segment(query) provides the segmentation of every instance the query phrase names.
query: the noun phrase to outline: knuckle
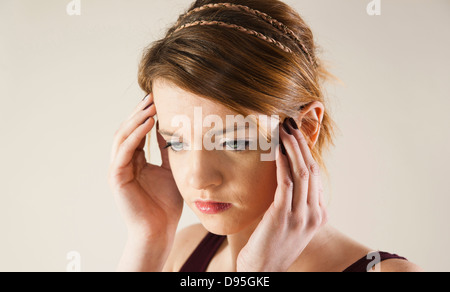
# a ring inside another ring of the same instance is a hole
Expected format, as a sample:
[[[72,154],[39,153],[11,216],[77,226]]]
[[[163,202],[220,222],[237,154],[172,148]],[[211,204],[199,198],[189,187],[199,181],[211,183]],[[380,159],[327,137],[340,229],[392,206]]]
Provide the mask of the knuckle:
[[[301,230],[305,228],[307,224],[307,218],[305,217],[303,212],[293,212],[291,215],[290,221],[293,225],[295,229],[299,229]]]
[[[316,228],[320,226],[322,222],[322,213],[320,209],[316,208],[314,208],[311,212],[310,217],[309,224],[312,228]]]
[[[300,179],[304,180],[308,180],[309,178],[309,172],[307,168],[306,167],[302,167],[298,169],[295,172],[295,173]]]
[[[290,179],[292,178],[286,177],[284,179],[283,177],[282,184],[282,185],[288,189],[293,188],[293,181]]]
[[[314,161],[311,165],[310,163],[310,167],[309,167],[312,174],[316,176],[320,175],[320,169],[319,165],[315,162]]]
[[[288,217],[290,217],[288,223],[289,221],[290,227],[294,230],[300,230],[300,232],[303,228],[303,221],[299,216],[295,216],[295,213],[293,213],[294,215]]]

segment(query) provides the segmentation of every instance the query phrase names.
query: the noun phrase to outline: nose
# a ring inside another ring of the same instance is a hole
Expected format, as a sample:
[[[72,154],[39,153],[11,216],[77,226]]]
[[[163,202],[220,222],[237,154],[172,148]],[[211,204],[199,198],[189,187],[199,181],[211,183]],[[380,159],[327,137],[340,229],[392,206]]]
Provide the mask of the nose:
[[[189,176],[188,182],[190,186],[198,190],[205,190],[213,188],[218,186],[222,183],[223,179],[222,175],[219,170],[219,163],[217,158],[217,154],[213,153],[216,151],[209,151],[204,149],[202,150],[197,150],[191,151],[189,159],[190,166],[191,172]]]

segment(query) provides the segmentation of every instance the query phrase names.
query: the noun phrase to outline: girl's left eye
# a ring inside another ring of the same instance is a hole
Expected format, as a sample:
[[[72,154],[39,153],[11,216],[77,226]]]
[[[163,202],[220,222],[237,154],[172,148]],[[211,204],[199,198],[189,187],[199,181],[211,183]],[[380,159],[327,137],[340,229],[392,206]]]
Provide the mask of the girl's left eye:
[[[224,142],[223,146],[227,146],[233,151],[243,151],[247,149],[250,143],[249,141],[243,140],[233,140],[235,141],[230,141]]]

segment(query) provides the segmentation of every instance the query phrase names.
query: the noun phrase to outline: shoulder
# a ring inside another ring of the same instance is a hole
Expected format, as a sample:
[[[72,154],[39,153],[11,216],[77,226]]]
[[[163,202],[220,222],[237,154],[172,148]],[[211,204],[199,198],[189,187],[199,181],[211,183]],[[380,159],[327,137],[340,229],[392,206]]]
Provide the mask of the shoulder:
[[[365,245],[342,233],[331,226],[327,226],[322,232],[320,242],[325,242],[320,247],[310,252],[308,267],[304,268],[306,257],[300,255],[297,261],[298,265],[293,267],[293,271],[300,271],[304,270],[311,271],[341,272],[348,269],[355,264],[360,264],[362,260],[375,250]],[[403,259],[394,258],[390,259],[386,259],[375,265],[373,271],[388,272],[418,272],[423,271],[420,267],[409,261]],[[367,263],[363,262],[359,268],[365,271]]]
[[[345,266],[349,267],[353,263],[359,260],[362,256],[366,256],[373,252],[375,249],[368,247],[337,231],[336,231],[339,235],[335,237],[339,239],[332,244],[337,244],[340,248],[340,250],[344,256],[347,260],[342,259],[346,264],[340,267],[341,271]],[[374,266],[371,272],[375,271],[384,272],[425,272],[422,268],[412,262],[408,260],[396,258],[392,258],[390,259],[386,259]]]
[[[208,232],[201,224],[196,224],[187,227],[181,230],[176,234],[172,248],[168,259],[164,268],[165,271],[179,271],[180,269],[201,241]]]
[[[424,272],[424,270],[417,265],[409,261],[400,259],[389,259],[384,261],[383,261],[376,265],[374,269],[375,271],[384,272]]]

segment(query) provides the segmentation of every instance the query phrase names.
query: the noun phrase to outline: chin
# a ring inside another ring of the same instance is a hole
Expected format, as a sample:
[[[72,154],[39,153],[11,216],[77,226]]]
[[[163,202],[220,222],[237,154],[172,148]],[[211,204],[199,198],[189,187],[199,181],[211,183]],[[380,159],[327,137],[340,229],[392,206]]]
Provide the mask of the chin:
[[[250,226],[253,220],[248,221],[238,220],[229,216],[224,215],[226,214],[214,215],[207,215],[201,214],[197,215],[201,222],[204,228],[211,233],[218,235],[230,235],[238,233]]]
[[[214,219],[202,219],[201,222],[204,228],[211,233],[218,235],[229,235],[233,234],[238,233],[241,229],[237,226],[229,221],[226,221]]]

